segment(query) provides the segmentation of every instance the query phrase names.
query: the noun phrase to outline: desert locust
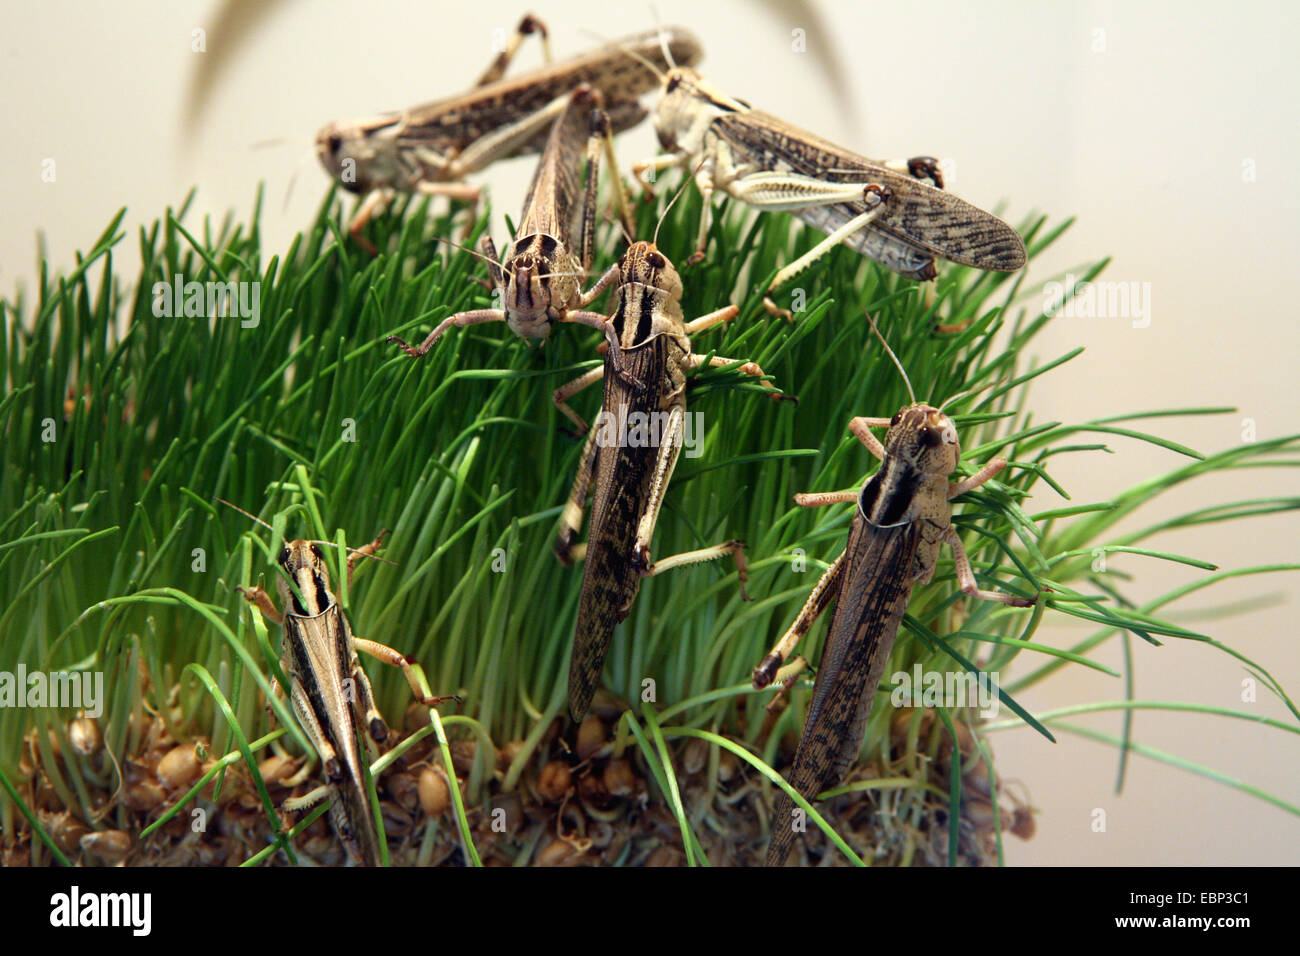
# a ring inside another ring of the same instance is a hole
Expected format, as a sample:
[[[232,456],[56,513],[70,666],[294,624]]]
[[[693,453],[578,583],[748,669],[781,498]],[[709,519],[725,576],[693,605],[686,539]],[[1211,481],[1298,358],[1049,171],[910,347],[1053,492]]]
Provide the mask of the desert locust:
[[[948,479],[961,458],[957,432],[942,408],[913,400],[890,419],[858,417],[849,422],[849,430],[882,464],[858,491],[795,495],[797,505],[812,506],[857,502],[845,549],[815,585],[795,621],[752,673],[755,688],[768,687],[817,618],[834,601],[835,606],[789,781],[793,788],[808,800],[838,783],[856,759],[864,737],[875,694],[914,586],[930,582],[942,543],[952,549],[958,585],[966,595],[1015,607],[1032,606],[1035,599],[980,589],[958,533],[950,523],[950,500],[987,482],[1007,465],[1005,458],[994,458],[968,477],[951,484]],[[794,802],[781,792],[773,815],[767,865],[783,864],[796,830]],[[870,430],[874,426],[888,428],[883,444]]]
[[[584,293],[581,284],[592,259],[601,150],[611,157],[609,116],[599,106],[601,95],[584,84],[565,97],[565,109],[555,118],[529,190],[521,218],[504,260],[499,259],[491,238],[485,236],[480,247],[503,307],[465,311],[446,318],[416,347],[393,335],[386,339],[417,359],[427,353],[447,329],[504,320],[515,334],[526,340],[546,338],[557,321],[577,322],[604,329],[605,316],[585,310],[613,281],[606,277]]]
[[[382,857],[366,791],[358,741],[358,724],[379,744],[387,739],[389,730],[374,703],[371,685],[357,658],[359,651],[402,669],[417,700],[430,707],[455,698],[425,696],[412,670],[413,661],[392,648],[354,635],[333,591],[321,546],[322,542],[298,540],[286,542],[276,561],[280,573],[277,587],[282,611],[261,587],[238,587],[240,594],[269,620],[282,626],[281,666],[290,684],[288,692],[295,714],[318,754],[327,783],[302,797],[286,801],[286,810],[297,810],[329,797],[331,823],[349,854],[361,865],[379,865]],[[373,557],[387,531],[381,533],[373,542],[350,553],[346,569],[350,584],[357,556]],[[285,692],[276,681],[272,688],[280,697]]]
[[[738,360],[716,356],[708,358],[692,353],[691,336],[734,318],[739,310],[732,304],[686,323],[681,306],[682,284],[676,269],[652,241],[634,243],[606,276],[617,277],[612,311],[605,326],[604,363],[556,390],[553,400],[587,435],[574,485],[562,515],[554,550],[562,564],[585,559],[569,675],[569,708],[574,720],[582,720],[597,688],[615,626],[628,615],[642,579],[676,567],[734,554],[743,598],[746,573],[742,541],[734,540],[653,561],[650,546],[665,493],[684,441],[686,372],[696,367],[735,365]],[[602,379],[605,387],[601,415],[591,429],[566,403],[570,396]],[[587,542],[575,545],[589,491],[592,495],[591,518]],[[738,365],[741,372],[763,379],[763,370],[750,361]]]
[[[637,125],[647,114],[637,99],[657,86],[656,70],[670,67],[663,51],[668,49],[672,61],[693,64],[702,57],[702,47],[688,31],[674,27],[615,40],[587,53],[506,80],[502,77],[524,35],[541,33],[549,61],[546,27],[534,16],[526,15],[505,47],[469,92],[400,111],[365,119],[337,121],[319,130],[316,150],[323,167],[346,190],[366,197],[350,222],[349,233],[366,245],[359,233],[369,219],[398,192],[415,192],[477,202],[481,188],[465,183],[464,178],[498,160],[543,150],[551,124],[565,108],[568,94],[583,83],[601,91],[614,133]]]
[[[718,89],[687,66],[667,71],[652,118],[663,153],[632,169],[647,189],[646,172],[681,166],[691,170],[704,199],[696,251],[687,264],[704,259],[711,223],[713,192],[720,191],[764,211],[787,211],[828,235],[811,250],[780,270],[770,284],[764,302],[770,313],[791,316],[772,302],[772,294],[841,242],[898,273],[921,280],[934,278],[936,257],[991,271],[1015,271],[1027,261],[1023,241],[1016,231],[1002,220],[945,191],[937,160],[927,156],[887,163],[870,160],[758,110]]]

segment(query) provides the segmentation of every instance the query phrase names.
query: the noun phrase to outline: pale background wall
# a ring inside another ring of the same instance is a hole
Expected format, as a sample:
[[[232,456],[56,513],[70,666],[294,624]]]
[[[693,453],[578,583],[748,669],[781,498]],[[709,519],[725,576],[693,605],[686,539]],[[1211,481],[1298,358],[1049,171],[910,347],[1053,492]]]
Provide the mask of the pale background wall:
[[[1037,417],[1067,421],[1170,405],[1234,405],[1241,413],[1194,423],[1164,420],[1154,430],[1208,452],[1240,442],[1244,417],[1254,419],[1260,438],[1295,432],[1297,252],[1297,7],[1285,2],[1223,6],[1189,3],[970,4],[948,0],[920,4],[660,2],[663,22],[688,24],[706,41],[706,75],[735,94],[871,156],[932,154],[956,161],[951,188],[985,207],[1006,199],[1012,220],[1036,209],[1080,222],[1033,274],[1039,285],[1053,272],[1112,253],[1108,279],[1151,283],[1153,321],[1143,330],[1122,319],[1062,319],[1037,345],[1045,359],[1084,343],[1087,353],[1034,388]],[[277,248],[312,215],[326,181],[308,151],[314,129],[330,120],[409,105],[461,89],[487,63],[493,30],[511,28],[526,7],[520,4],[280,2],[246,25],[259,5],[209,2],[99,3],[47,0],[37,4],[5,3],[0,50],[5,135],[0,138],[0,286],[7,292],[34,276],[34,234],[43,229],[54,265],[68,268],[121,204],[129,206],[128,227],[152,218],[199,183],[199,212],[249,211],[256,181],[267,180],[266,238]],[[1008,841],[1011,863],[1300,863],[1300,819],[1196,776],[1134,757],[1123,797],[1113,796],[1114,751],[1067,735],[1054,747],[1026,730],[995,738],[1002,771],[1027,783],[1041,815],[1033,842]],[[1300,802],[1300,738],[1239,721],[1143,712],[1136,718],[1136,738]],[[1232,603],[1251,605],[1229,621],[1184,617],[1272,669],[1294,696],[1300,691],[1294,574],[1233,581],[1192,597],[1185,611]],[[1174,642],[1157,649],[1135,642],[1138,697],[1211,703],[1285,718],[1272,699],[1240,704],[1241,666],[1208,648]],[[1293,516],[1169,534],[1155,545],[1234,567],[1298,559]],[[1171,453],[1114,438],[1115,454],[1057,458],[1054,470],[1078,500],[1098,500],[1182,462]],[[551,24],[557,56],[592,43],[584,27],[612,37],[654,25],[649,4],[582,0],[533,6]],[[1256,470],[1193,483],[1126,528],[1221,500],[1297,493],[1295,473]],[[1120,697],[1119,681],[1076,668],[1023,697],[1031,709]],[[1141,576],[1131,592],[1153,597],[1201,572],[1133,557],[1114,563]],[[487,173],[500,209],[516,208],[530,169],[521,161]],[[640,159],[652,147],[649,126],[621,141],[622,156]],[[1039,637],[1065,647],[1090,631],[1053,623]],[[1108,811],[1108,833],[1090,831],[1092,808]],[[1117,733],[1118,714],[1079,721]],[[207,53],[190,52],[195,28],[206,29]],[[793,29],[806,30],[807,53],[791,52]],[[288,209],[281,209],[289,178],[304,160]],[[45,158],[56,160],[56,182],[40,181]],[[200,73],[211,83],[209,98],[193,98]],[[520,54],[523,67],[540,62],[535,46]],[[1118,645],[1097,656],[1119,667]],[[130,267],[132,236],[118,261]]]

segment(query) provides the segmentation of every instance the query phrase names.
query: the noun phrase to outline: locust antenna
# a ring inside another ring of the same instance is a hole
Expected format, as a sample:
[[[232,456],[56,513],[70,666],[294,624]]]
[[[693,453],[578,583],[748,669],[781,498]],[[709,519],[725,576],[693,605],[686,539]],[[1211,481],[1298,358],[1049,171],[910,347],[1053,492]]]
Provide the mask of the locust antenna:
[[[657,240],[661,226],[665,220],[668,213],[681,196],[685,190],[691,183],[694,176],[702,168],[703,160],[690,175],[684,181],[681,186],[665,208],[656,225],[652,240],[652,244],[657,247]]]
[[[362,549],[358,549],[346,546],[345,550],[352,555],[358,555],[395,566],[399,563],[378,556]],[[311,539],[309,543],[338,548],[337,543],[318,539]]]
[[[655,22],[658,39],[665,61],[673,71],[678,68],[672,55],[668,44],[659,9],[657,3],[651,2],[650,7],[653,18]]]
[[[667,81],[667,75],[654,63],[623,43],[615,44],[620,52],[638,61],[652,71],[662,84]],[[587,28],[582,28],[579,32],[608,43],[614,42],[608,36]]]
[[[912,404],[916,405],[917,401],[909,378],[902,364],[880,331],[873,317],[868,313],[864,312],[873,330],[903,378]]]
[[[948,398],[939,406],[938,410],[942,411],[944,407],[963,398],[974,395],[992,388],[995,383],[991,382],[981,386],[975,387],[958,393]]]
[[[467,246],[459,244],[447,238],[434,236],[436,237],[432,237],[435,241],[444,243],[456,249],[469,254],[499,268],[503,268],[501,262]]]
[[[217,497],[215,500],[237,511],[256,523],[274,532],[273,526],[242,508],[226,500]],[[287,548],[287,541],[282,538],[282,542]]]

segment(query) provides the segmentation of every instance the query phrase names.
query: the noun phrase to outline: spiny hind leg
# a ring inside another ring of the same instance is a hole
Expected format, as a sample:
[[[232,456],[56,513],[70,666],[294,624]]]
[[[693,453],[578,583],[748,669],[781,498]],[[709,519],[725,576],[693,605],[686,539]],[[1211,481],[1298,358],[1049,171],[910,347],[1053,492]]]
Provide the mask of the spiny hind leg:
[[[327,779],[332,782],[342,779],[343,769],[332,743],[322,728],[312,707],[311,700],[301,682],[296,675],[289,675],[291,683],[290,695],[296,716],[320,757]]]
[[[502,78],[526,37],[535,33],[539,35],[545,63],[549,64],[553,61],[549,40],[549,31],[545,23],[533,14],[529,13],[524,15],[506,42],[504,48],[496,56],[476,82],[474,86],[479,87],[491,84]]]
[[[372,739],[377,743],[382,743],[387,739],[389,730],[375,704],[372,687],[364,670],[360,665],[359,658],[354,650],[350,664],[350,674],[354,686],[353,709],[358,720],[362,721]]]
[[[810,594],[796,619],[777,643],[754,670],[752,676],[754,687],[759,689],[769,686],[776,678],[779,671],[802,638],[833,599],[838,590],[838,585],[843,569],[845,556],[843,552],[822,576]]]
[[[599,423],[590,430],[581,455],[579,469],[563,512],[553,549],[562,565],[568,566],[585,556],[585,544],[573,544],[582,524],[586,501],[594,473],[599,450],[597,435]]]
[[[677,567],[717,559],[731,553],[734,558],[738,575],[739,588],[742,600],[750,600],[744,586],[747,581],[747,564],[744,553],[744,542],[739,540],[730,540],[713,546],[680,553],[646,564],[634,558],[633,565],[645,576],[654,576]],[[644,559],[648,559],[648,548],[644,553]]]
[[[888,186],[872,183],[864,185],[823,183],[817,180],[807,180],[822,187],[822,195],[815,194],[802,204],[791,204],[787,198],[784,202],[772,200],[766,203],[774,209],[789,209],[832,204],[855,200],[864,202],[868,208],[829,234],[812,249],[780,270],[769,285],[763,300],[764,308],[774,316],[793,321],[792,312],[777,306],[772,298],[774,292],[810,267],[837,245],[865,229],[883,212],[892,193]],[[844,197],[846,186],[850,186],[859,193],[846,201]],[[744,200],[765,208],[760,195],[753,200]],[[745,197],[733,192],[739,198]]]

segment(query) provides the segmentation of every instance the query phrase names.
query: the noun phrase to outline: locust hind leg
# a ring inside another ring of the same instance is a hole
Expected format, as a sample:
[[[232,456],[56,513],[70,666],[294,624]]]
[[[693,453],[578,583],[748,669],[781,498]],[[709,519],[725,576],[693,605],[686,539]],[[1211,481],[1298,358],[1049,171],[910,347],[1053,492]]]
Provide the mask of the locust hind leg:
[[[810,594],[796,619],[778,642],[754,670],[752,676],[753,685],[757,690],[767,687],[776,679],[778,670],[783,666],[796,646],[836,595],[844,566],[844,553],[842,552],[833,564],[822,576]]]
[[[599,173],[603,155],[604,161],[608,164],[618,219],[627,241],[631,243],[635,228],[619,172],[613,146],[610,120],[607,114],[597,105],[591,112],[586,169],[586,191],[584,200],[580,241],[581,264],[584,270],[590,267],[594,253],[595,222],[598,203]],[[593,98],[598,105],[601,98],[598,91],[593,91]]]
[[[312,707],[311,700],[298,677],[291,674],[291,697],[294,711],[307,735],[320,757],[327,779],[333,783],[342,779],[344,774],[343,768],[332,743],[322,728]]]
[[[930,156],[917,156],[904,160],[896,160],[888,161],[883,164],[888,168],[922,181],[929,180],[937,189],[945,189],[940,162],[937,158]]]
[[[585,555],[585,545],[574,545],[574,539],[581,528],[587,497],[595,471],[599,450],[597,434],[600,427],[599,423],[590,430],[581,455],[579,469],[563,512],[553,549],[562,565],[568,566]]]
[[[388,737],[389,729],[375,705],[372,687],[364,670],[360,665],[358,656],[354,650],[349,666],[355,692],[353,699],[353,709],[358,720],[362,721],[372,739],[377,743],[383,743]]]
[[[663,433],[645,509],[640,518],[631,556],[631,566],[644,576],[653,576],[675,567],[716,559],[728,553],[732,554],[736,563],[742,599],[749,600],[743,585],[747,580],[747,567],[744,556],[744,543],[738,540],[733,540],[709,547],[685,552],[656,561],[651,561],[650,545],[667,486],[682,446],[684,411],[681,406],[674,406],[671,411],[667,428]]]
[[[545,23],[533,14],[529,13],[524,15],[509,38],[505,41],[505,46],[475,83],[475,87],[482,87],[500,80],[526,37],[535,33],[539,35],[543,50],[544,61],[548,64],[552,62],[552,56],[549,40],[549,31]]]
[[[779,288],[804,271],[838,244],[863,230],[882,213],[891,194],[890,188],[873,183],[864,186],[861,199],[869,206],[866,211],[854,217],[828,235],[808,252],[780,270],[768,286],[763,301],[765,309],[774,316],[793,321],[793,313],[777,306],[771,296]]]

